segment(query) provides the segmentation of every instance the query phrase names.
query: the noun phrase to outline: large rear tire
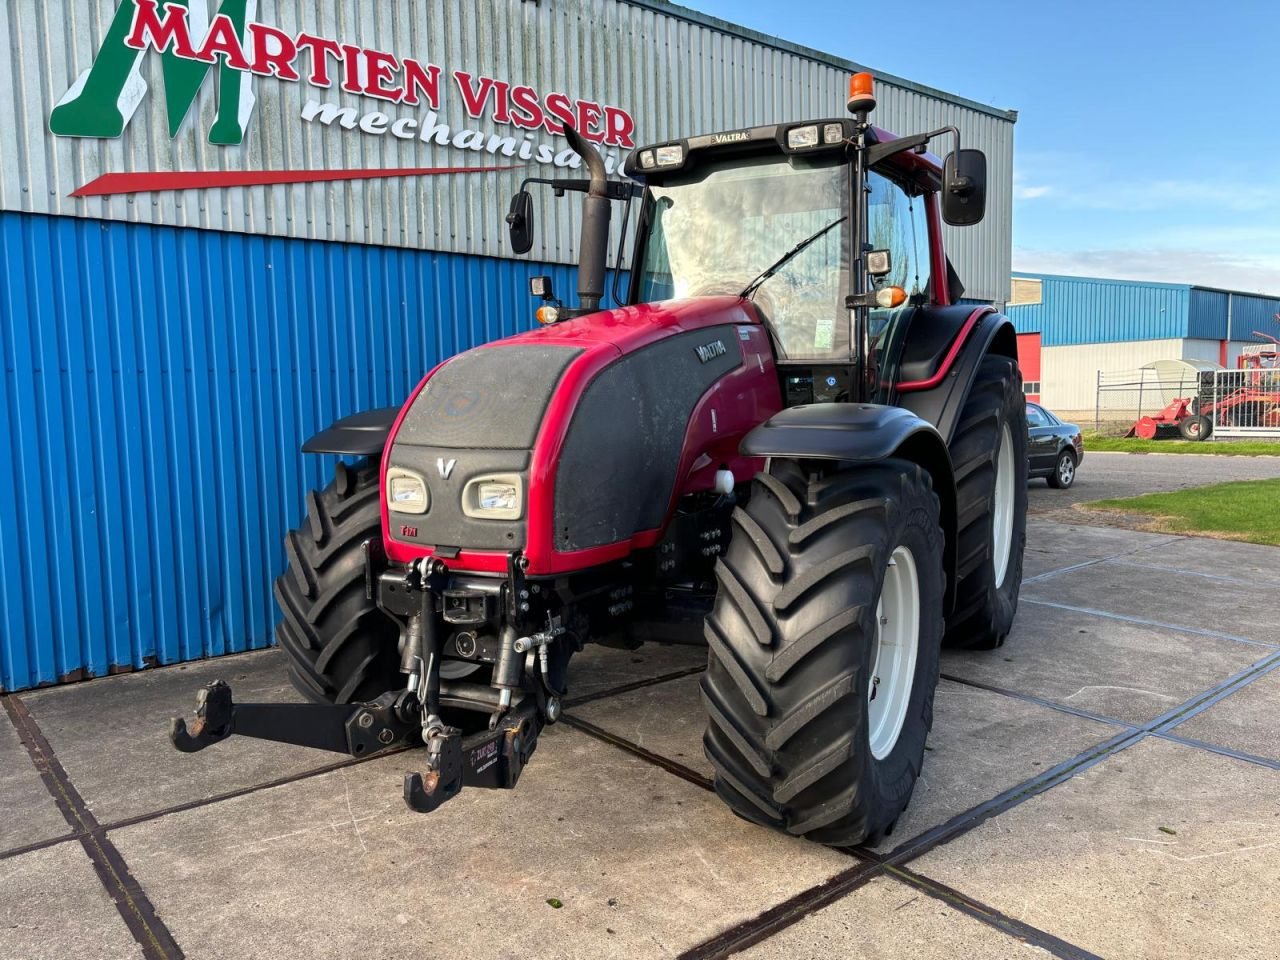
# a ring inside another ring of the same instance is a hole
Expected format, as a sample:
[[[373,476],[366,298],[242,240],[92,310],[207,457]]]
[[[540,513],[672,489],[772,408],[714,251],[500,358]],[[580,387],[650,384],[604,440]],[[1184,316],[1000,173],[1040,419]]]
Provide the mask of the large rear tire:
[[[711,649],[701,689],[709,717],[703,747],[715,770],[715,790],[733,811],[748,820],[831,845],[874,843],[890,831],[908,802],[922,765],[924,744],[931,725],[942,628],[943,544],[938,501],[926,472],[909,462],[893,460],[860,469],[808,475],[793,462],[775,460],[770,473],[757,475],[748,504],[734,511],[736,530],[718,570],[718,593],[704,629]]]
[[[1014,360],[994,354],[983,359],[950,445],[956,480],[957,508],[957,559],[955,608],[947,623],[946,645],[968,649],[993,649],[1002,645],[1012,626],[1020,591],[1026,535],[1027,490],[1026,409],[1020,373]]]
[[[381,537],[378,465],[366,461],[352,466],[339,461],[332,481],[321,491],[307,494],[308,513],[301,529],[290,530],[286,537],[287,569],[275,582],[274,595],[282,618],[276,628],[276,640],[289,659],[288,678],[304,697],[316,702],[365,702],[402,685],[397,648],[398,626],[366,597],[363,542]]]

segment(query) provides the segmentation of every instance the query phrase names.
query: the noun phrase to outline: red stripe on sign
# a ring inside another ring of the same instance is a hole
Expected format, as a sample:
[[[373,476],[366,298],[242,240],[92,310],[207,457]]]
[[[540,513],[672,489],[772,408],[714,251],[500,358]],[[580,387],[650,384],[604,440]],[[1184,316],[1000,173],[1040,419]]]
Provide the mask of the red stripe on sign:
[[[341,170],[333,171],[311,170],[165,172],[107,173],[71,192],[72,197],[100,196],[147,192],[285,184],[341,181],[494,172],[515,169],[520,165],[481,167],[397,168]]]

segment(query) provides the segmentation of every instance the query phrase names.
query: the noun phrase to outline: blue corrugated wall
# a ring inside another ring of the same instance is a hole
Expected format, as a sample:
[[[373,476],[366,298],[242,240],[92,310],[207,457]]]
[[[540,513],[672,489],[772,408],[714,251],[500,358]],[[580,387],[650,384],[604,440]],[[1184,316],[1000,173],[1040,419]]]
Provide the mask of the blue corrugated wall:
[[[0,348],[5,374],[0,423],[9,456],[0,470],[0,687],[11,689],[267,646],[272,642],[271,580],[283,568],[282,534],[301,519],[305,491],[326,481],[334,460],[300,456],[299,445],[311,433],[351,411],[400,402],[423,373],[442,357],[530,325],[534,305],[527,296],[527,277],[549,272],[562,292],[571,292],[576,278],[569,267],[445,254],[3,212],[0,216]]]
[[[1044,347],[1139,340],[1185,338],[1217,340],[1228,339],[1228,310],[1230,306],[1230,340],[1257,340],[1254,331],[1280,335],[1275,316],[1280,310],[1280,298],[1189,285],[1037,274],[1017,272],[1013,276],[1041,280],[1041,303],[1007,307],[1006,312],[1019,332],[1041,332]]]
[[[1044,275],[1042,282],[1042,300],[1040,304],[1007,307],[1006,313],[1020,332],[1039,331],[1044,347],[1072,344],[1187,337],[1188,286]],[[1036,277],[1040,275],[1018,273],[1014,276]]]

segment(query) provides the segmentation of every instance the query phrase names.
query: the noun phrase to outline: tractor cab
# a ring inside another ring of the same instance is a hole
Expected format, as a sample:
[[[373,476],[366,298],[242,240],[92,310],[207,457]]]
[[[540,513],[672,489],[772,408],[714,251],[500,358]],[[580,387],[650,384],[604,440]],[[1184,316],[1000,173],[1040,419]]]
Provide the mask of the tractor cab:
[[[943,249],[942,222],[965,226],[981,220],[985,195],[985,159],[979,150],[955,151],[945,164],[925,151],[932,136],[958,135],[954,127],[902,139],[869,124],[866,114],[874,103],[865,74],[851,82],[851,117],[757,127],[677,140],[641,148],[629,157],[625,173],[645,185],[634,251],[629,302],[640,303],[713,295],[735,295],[747,299],[771,333],[786,405],[865,400],[891,403],[891,371],[898,367],[908,322],[919,307],[951,305],[964,291]]]

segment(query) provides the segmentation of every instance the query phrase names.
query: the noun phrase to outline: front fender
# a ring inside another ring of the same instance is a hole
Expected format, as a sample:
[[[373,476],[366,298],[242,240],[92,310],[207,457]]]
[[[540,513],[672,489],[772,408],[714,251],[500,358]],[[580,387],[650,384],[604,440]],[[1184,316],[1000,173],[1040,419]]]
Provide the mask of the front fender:
[[[324,453],[351,456],[381,456],[388,436],[400,411],[400,407],[385,407],[357,413],[341,419],[308,439],[302,446],[302,453]]]
[[[809,404],[786,409],[755,428],[741,441],[740,452],[750,457],[840,461],[852,465],[874,463],[892,457],[916,463],[930,474],[933,488],[939,499],[940,521],[944,534],[944,570],[946,574],[945,613],[953,610],[957,541],[957,523],[955,482],[949,451],[937,428],[911,411],[900,407],[857,403]]]

